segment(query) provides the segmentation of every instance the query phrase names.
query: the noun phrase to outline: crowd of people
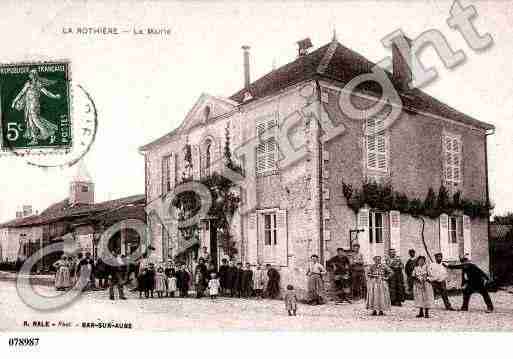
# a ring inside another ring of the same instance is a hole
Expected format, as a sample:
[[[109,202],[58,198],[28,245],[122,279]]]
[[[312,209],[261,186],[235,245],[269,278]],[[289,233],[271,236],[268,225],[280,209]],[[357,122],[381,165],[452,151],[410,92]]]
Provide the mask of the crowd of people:
[[[441,295],[446,310],[454,310],[450,302],[447,290],[448,269],[460,269],[462,273],[462,288],[463,298],[462,311],[467,311],[471,295],[475,293],[481,294],[487,307],[487,312],[492,312],[494,307],[486,287],[489,277],[476,265],[470,262],[467,256],[460,258],[460,264],[444,264],[442,253],[436,253],[434,262],[428,263],[425,256],[417,256],[413,249],[409,249],[409,258],[405,266],[394,249],[390,249],[383,263],[381,256],[374,256],[372,265],[365,269],[363,258],[359,251],[359,245],[355,244],[353,253],[347,255],[343,248],[338,248],[336,256],[327,261],[328,272],[320,263],[317,255],[311,255],[311,263],[307,272],[308,282],[309,303],[314,305],[323,304],[324,292],[324,276],[331,270],[338,303],[366,298],[366,308],[370,310],[373,315],[384,315],[385,311],[390,311],[392,306],[402,306],[405,300],[414,300],[414,304],[419,310],[417,317],[422,318],[429,318],[429,310],[433,307],[435,295]]]
[[[460,269],[462,273],[463,302],[461,310],[467,311],[471,295],[475,293],[481,294],[487,306],[487,312],[493,312],[493,304],[486,288],[488,277],[483,271],[464,256],[459,264],[445,264],[441,253],[435,254],[435,262],[428,263],[425,256],[417,256],[413,249],[409,250],[409,258],[404,266],[395,249],[391,249],[383,262],[381,256],[374,256],[372,265],[367,267],[356,243],[350,253],[341,248],[337,249],[337,255],[326,262],[326,268],[321,264],[317,255],[313,254],[306,273],[308,288],[308,304],[317,305],[326,303],[325,281],[329,271],[333,283],[337,303],[351,303],[356,300],[365,299],[366,308],[374,315],[383,315],[394,306],[401,306],[405,300],[412,300],[419,311],[417,317],[428,318],[436,295],[441,295],[446,310],[453,310],[447,291],[448,269]],[[109,298],[115,300],[114,288],[117,288],[119,299],[126,299],[123,286],[133,283],[132,291],[138,292],[140,298],[159,298],[188,297],[192,291],[197,299],[208,295],[212,300],[220,296],[243,298],[265,298],[276,299],[280,297],[280,272],[269,264],[255,266],[223,258],[218,269],[204,247],[199,259],[188,266],[183,263],[155,263],[146,251],[135,263],[129,263],[124,255],[116,254],[113,263],[106,263],[100,258],[95,262],[89,253],[72,256],[64,255],[52,265],[56,268],[55,284],[56,290],[68,290],[79,280],[85,281],[82,285],[83,290],[109,289]],[[289,283],[282,295],[288,315],[296,315],[298,298],[293,286]]]

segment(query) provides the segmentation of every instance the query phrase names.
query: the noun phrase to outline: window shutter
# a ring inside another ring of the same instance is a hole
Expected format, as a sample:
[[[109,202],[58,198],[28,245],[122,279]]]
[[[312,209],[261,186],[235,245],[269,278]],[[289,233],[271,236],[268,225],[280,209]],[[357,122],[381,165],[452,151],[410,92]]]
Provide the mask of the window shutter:
[[[287,219],[287,210],[278,210],[276,213],[277,240],[277,255],[276,262],[281,266],[288,266],[288,242]]]
[[[440,251],[443,255],[444,259],[450,259],[451,255],[449,246],[449,242],[448,225],[449,218],[447,214],[441,214],[439,218],[439,235],[440,247]]]
[[[248,215],[248,239],[247,248],[248,250],[247,261],[253,264],[257,264],[258,260],[258,236],[257,215],[254,211]]]
[[[471,258],[472,255],[471,250],[471,224],[470,217],[464,214],[463,219],[463,241],[464,255],[469,254],[467,255]]]
[[[361,208],[358,214],[358,219],[357,228],[364,231],[358,234],[358,242],[360,245],[360,250],[363,256],[366,263],[370,263],[370,254],[369,231],[369,210]]]
[[[398,256],[400,256],[401,241],[400,234],[400,212],[398,211],[390,211],[390,221],[389,219],[390,227],[390,246],[395,249]]]

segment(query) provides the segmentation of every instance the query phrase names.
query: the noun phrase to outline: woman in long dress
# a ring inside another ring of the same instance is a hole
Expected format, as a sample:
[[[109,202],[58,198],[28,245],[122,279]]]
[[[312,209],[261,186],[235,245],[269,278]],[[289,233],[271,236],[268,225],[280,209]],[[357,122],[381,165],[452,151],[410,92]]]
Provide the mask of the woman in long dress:
[[[310,263],[309,268],[307,272],[308,281],[308,285],[309,303],[313,305],[319,305],[323,303],[324,287],[323,277],[326,273],[325,269],[319,262],[319,257],[315,254],[311,256],[312,263]]]
[[[403,272],[404,266],[399,256],[396,255],[395,249],[389,249],[389,255],[386,259],[386,265],[391,269],[392,273],[388,279],[391,302],[392,306],[402,306],[402,304],[405,300],[405,284]]]
[[[56,290],[65,290],[70,287],[71,287],[70,272],[69,262],[66,255],[62,255],[60,259],[52,265],[56,268],[55,285]]]
[[[39,140],[45,140],[50,138],[50,143],[54,142],[58,126],[51,122],[41,116],[40,101],[41,94],[53,99],[60,99],[60,95],[51,92],[45,88],[52,85],[57,81],[49,80],[38,75],[37,71],[34,69],[29,72],[29,79],[13,101],[11,106],[19,111],[23,110],[26,123],[26,129],[23,135],[24,138],[31,140],[30,144],[37,144]]]
[[[413,288],[413,292],[415,305],[419,310],[418,318],[423,318],[421,317],[429,318],[429,309],[433,306],[434,298],[434,294],[432,286],[430,282],[432,278],[428,265],[426,265],[426,258],[423,256],[419,256],[416,261],[416,265],[413,271],[412,275],[414,279]]]
[[[374,264],[370,266],[368,273],[367,290],[367,303],[366,305],[367,309],[372,310],[372,315],[384,315],[384,311],[389,311],[391,307],[390,295],[387,281],[392,272],[386,265],[381,263],[381,256],[374,256]]]

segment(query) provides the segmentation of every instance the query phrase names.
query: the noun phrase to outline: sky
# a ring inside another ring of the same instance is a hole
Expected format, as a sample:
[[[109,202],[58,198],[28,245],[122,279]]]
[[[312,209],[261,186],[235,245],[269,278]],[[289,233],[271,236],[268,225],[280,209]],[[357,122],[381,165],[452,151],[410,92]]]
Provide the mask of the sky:
[[[0,22],[0,64],[45,59],[71,59],[73,83],[82,85],[91,95],[98,110],[98,130],[95,142],[84,160],[95,182],[96,201],[144,193],[144,161],[137,148],[176,128],[202,93],[228,97],[243,86],[242,45],[251,45],[251,78],[255,79],[294,59],[297,53],[296,41],[310,37],[316,49],[329,42],[335,28],[339,42],[376,62],[392,54],[380,42],[383,37],[399,28],[412,39],[429,29],[437,29],[445,35],[454,50],[462,49],[468,60],[452,70],[445,69],[433,50],[427,47],[421,54],[422,62],[437,67],[439,78],[422,90],[468,115],[496,126],[496,134],[489,137],[489,173],[491,198],[497,214],[513,210],[513,170],[512,142],[513,70],[510,59],[513,52],[513,4],[506,1],[461,2],[462,6],[475,5],[478,15],[473,21],[479,33],[490,33],[495,43],[488,49],[477,53],[470,49],[460,34],[446,25],[452,1],[391,1],[257,2],[85,1],[2,1],[0,5]],[[28,203],[41,211],[51,204],[68,197],[69,183],[77,168],[58,168],[46,170],[27,165],[23,158],[3,155],[0,159],[0,223],[13,218],[18,207]],[[115,27],[128,32],[117,35],[64,34],[63,29],[78,27]],[[166,35],[134,35],[132,30],[149,28],[170,30]]]

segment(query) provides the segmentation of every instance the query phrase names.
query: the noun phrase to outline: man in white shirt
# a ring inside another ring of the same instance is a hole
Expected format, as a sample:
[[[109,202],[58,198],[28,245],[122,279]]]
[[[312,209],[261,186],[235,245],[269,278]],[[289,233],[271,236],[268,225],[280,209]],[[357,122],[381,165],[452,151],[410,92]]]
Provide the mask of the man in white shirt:
[[[441,295],[446,309],[451,311],[455,309],[453,309],[447,295],[446,282],[448,274],[446,268],[442,265],[442,261],[443,257],[442,253],[435,253],[435,262],[430,264],[430,274],[432,278],[431,284],[435,293]]]

